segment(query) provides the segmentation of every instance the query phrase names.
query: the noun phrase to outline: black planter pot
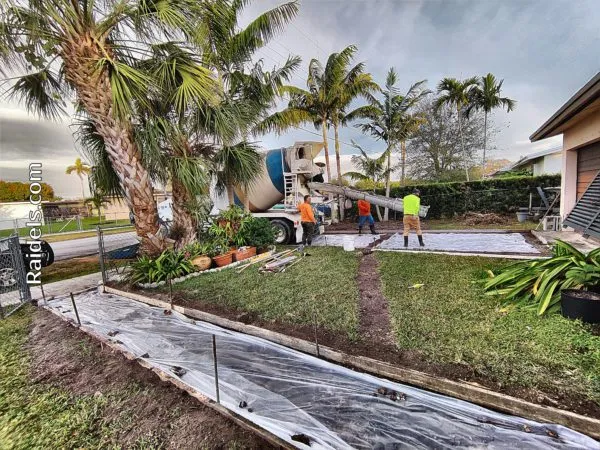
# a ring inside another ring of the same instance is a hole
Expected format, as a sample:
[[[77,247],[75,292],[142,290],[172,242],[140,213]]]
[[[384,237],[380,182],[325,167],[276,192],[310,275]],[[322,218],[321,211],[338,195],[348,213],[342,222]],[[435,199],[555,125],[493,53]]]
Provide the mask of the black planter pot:
[[[574,290],[569,289],[561,291],[561,306],[562,316],[573,319],[579,319],[587,323],[600,323],[600,294],[592,291]]]

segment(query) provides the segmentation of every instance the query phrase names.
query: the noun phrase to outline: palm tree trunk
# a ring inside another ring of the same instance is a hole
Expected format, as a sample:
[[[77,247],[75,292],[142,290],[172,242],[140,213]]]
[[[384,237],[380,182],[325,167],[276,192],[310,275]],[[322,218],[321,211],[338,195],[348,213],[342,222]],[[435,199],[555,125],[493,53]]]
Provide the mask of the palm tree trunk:
[[[80,179],[81,187],[82,196],[82,200],[85,200],[85,194],[84,190],[83,177],[80,175],[78,175]]]
[[[235,205],[235,200],[234,189],[233,185],[229,184],[228,184],[226,188],[227,192],[229,206],[231,206]]]
[[[465,148],[464,141],[462,126],[461,116],[459,107],[457,107],[458,118],[459,132],[464,162],[464,166],[466,175],[466,181],[469,182],[470,180],[468,165],[468,161]]]
[[[126,203],[135,215],[136,232],[141,241],[141,252],[150,255],[158,254],[166,247],[164,238],[159,236],[158,213],[149,174],[143,166],[141,153],[134,140],[130,121],[116,118],[114,113],[111,84],[107,70],[98,70],[96,62],[103,57],[102,51],[89,34],[82,34],[62,45],[61,51],[64,63],[65,77],[75,88],[78,100],[95,124],[99,135],[103,138],[109,159],[124,190]]]
[[[339,140],[338,127],[338,123],[334,121],[333,125],[334,129],[335,147],[336,159],[337,181],[339,186],[342,186],[341,158],[340,151]],[[344,197],[340,195],[338,200],[340,211],[340,220],[343,221],[344,219],[345,208],[344,207]]]
[[[487,115],[488,115],[487,111],[485,111],[484,116],[484,140],[483,153],[482,172],[482,176],[485,176],[486,164],[486,158],[487,138]]]
[[[329,156],[329,152],[327,134],[327,123],[326,119],[322,119],[322,130],[324,149],[327,178],[327,182],[331,182],[331,174]]]
[[[329,152],[327,134],[327,121],[324,117],[322,120],[322,130],[324,149],[325,159],[327,178],[327,182],[331,182],[331,173],[329,156]],[[334,223],[337,222],[337,215],[336,210],[334,205],[332,205],[332,220]]]
[[[406,151],[406,145],[405,141],[401,141],[401,160],[402,158],[401,167],[401,185],[404,186],[405,184],[405,169],[407,156]]]
[[[386,185],[386,190],[385,194],[388,198],[390,197],[391,183],[391,146],[388,145],[387,153],[387,157],[386,170],[387,168],[385,187]],[[383,221],[389,221],[389,209],[386,207],[384,210],[384,214]]]
[[[379,205],[375,205],[376,211],[377,216],[379,221],[380,221],[381,223],[382,219],[381,213]],[[376,195],[376,191],[377,190],[373,189],[373,194]]]
[[[173,226],[183,230],[183,235],[179,243],[182,247],[195,241],[197,236],[197,221],[187,207],[193,199],[189,192],[177,178],[173,176],[172,181],[172,199],[173,221]]]

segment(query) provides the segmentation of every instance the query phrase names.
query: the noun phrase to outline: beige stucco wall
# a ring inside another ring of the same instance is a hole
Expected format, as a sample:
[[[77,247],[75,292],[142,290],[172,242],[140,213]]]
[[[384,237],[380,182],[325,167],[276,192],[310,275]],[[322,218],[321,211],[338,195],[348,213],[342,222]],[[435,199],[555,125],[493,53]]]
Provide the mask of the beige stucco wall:
[[[562,170],[561,189],[561,206],[560,211],[563,220],[576,204],[577,198],[577,149],[600,140],[600,110],[596,101],[589,109],[589,111],[583,113],[584,117],[570,125],[563,133]]]

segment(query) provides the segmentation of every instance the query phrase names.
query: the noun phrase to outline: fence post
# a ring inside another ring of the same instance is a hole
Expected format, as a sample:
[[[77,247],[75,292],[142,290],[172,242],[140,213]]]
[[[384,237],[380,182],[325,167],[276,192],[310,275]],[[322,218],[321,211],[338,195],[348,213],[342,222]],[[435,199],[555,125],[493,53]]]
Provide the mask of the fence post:
[[[106,279],[106,274],[104,262],[104,254],[103,233],[100,227],[100,225],[99,225],[95,228],[97,229],[98,239],[99,261],[103,284],[106,285],[107,280]]]
[[[216,338],[214,334],[213,333],[212,338],[213,356],[214,366],[215,382],[216,396],[216,400],[220,405],[220,395],[219,390],[218,371],[217,354],[216,349]]]
[[[78,231],[83,231],[82,223],[81,221],[81,217],[78,213],[77,217],[77,221]]]
[[[13,219],[13,228],[16,235],[19,236],[18,219]]]

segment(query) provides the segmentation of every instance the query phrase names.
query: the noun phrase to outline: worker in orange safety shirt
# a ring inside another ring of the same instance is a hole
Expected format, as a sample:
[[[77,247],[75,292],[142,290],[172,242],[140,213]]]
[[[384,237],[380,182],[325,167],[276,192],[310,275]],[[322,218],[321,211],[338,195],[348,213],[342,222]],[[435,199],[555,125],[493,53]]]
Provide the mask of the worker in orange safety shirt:
[[[362,199],[358,200],[358,204],[359,218],[358,225],[359,235],[362,234],[362,229],[365,223],[368,222],[370,230],[373,235],[377,234],[374,227],[375,223],[374,219],[371,213],[371,204],[367,201]]]
[[[301,224],[303,232],[302,241],[302,245],[311,245],[315,227],[316,225],[316,221],[311,203],[311,199],[310,195],[304,195],[304,202],[298,205],[298,209],[300,213],[301,217]]]

